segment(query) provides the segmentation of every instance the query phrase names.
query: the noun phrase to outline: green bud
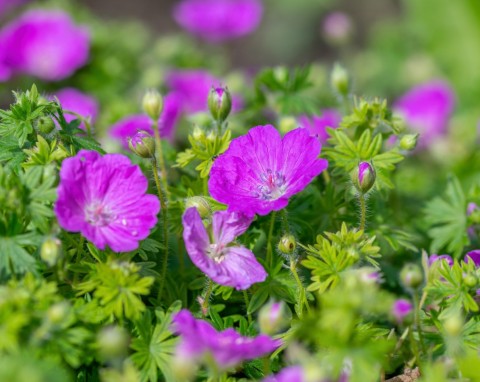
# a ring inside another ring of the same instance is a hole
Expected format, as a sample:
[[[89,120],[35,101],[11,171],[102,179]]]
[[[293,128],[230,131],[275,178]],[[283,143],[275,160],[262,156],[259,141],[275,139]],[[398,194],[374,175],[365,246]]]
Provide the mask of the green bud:
[[[70,306],[68,302],[64,301],[65,302],[60,302],[53,305],[48,309],[47,313],[47,317],[49,321],[53,324],[59,324],[65,321],[70,310]]]
[[[335,92],[344,97],[348,96],[350,88],[350,84],[349,75],[347,71],[344,67],[337,63],[336,63],[333,68],[331,76],[331,85]]]
[[[451,336],[457,336],[461,333],[463,326],[464,322],[460,315],[456,314],[455,314],[451,316],[450,316],[443,322],[443,326],[446,333],[447,334]]]
[[[227,87],[212,87],[209,94],[208,99],[208,106],[211,114],[214,120],[221,123],[227,118],[230,113],[232,106],[232,101],[230,93]]]
[[[412,150],[416,147],[418,139],[419,134],[408,134],[403,136],[400,140],[400,141],[399,145],[402,150]]]
[[[124,357],[128,354],[129,337],[127,333],[123,328],[116,326],[110,326],[104,328],[98,333],[97,338],[97,347],[100,355],[103,360],[108,361]]]
[[[55,124],[51,117],[39,117],[37,121],[37,125],[38,131],[44,134],[48,134],[52,132],[55,128]]]
[[[278,244],[278,250],[281,252],[285,254],[293,254],[296,248],[296,241],[295,237],[291,234],[286,234],[284,235],[283,235]]]
[[[288,326],[291,320],[291,313],[286,307],[284,302],[274,302],[272,301],[262,307],[259,312],[258,319],[259,327],[261,332],[271,336],[280,332]]]
[[[400,279],[402,283],[405,287],[415,289],[421,285],[423,280],[423,276],[421,268],[415,264],[406,264],[402,269],[400,273]]]
[[[155,151],[155,143],[154,139],[147,131],[143,130],[139,130],[134,136],[128,139],[128,145],[131,151],[143,158],[153,158]]]
[[[161,95],[158,91],[154,90],[148,90],[143,99],[142,105],[145,112],[152,120],[157,121],[162,113],[163,107],[163,99]]]
[[[203,129],[196,125],[193,130],[192,135],[193,139],[197,141],[202,141],[205,137],[205,133]]]
[[[208,202],[204,197],[198,196],[193,196],[195,197],[190,197],[185,200],[185,209],[192,208],[190,207],[195,207],[199,213],[202,218],[206,218],[210,216],[211,212],[211,208],[209,203]]]
[[[279,124],[279,128],[280,132],[284,134],[298,127],[299,124],[295,118],[291,116],[285,116],[280,119]]]
[[[472,288],[476,287],[478,282],[478,280],[475,274],[467,273],[469,274],[464,275],[463,277],[463,281],[467,287]]]
[[[365,194],[372,188],[375,182],[376,178],[376,173],[374,167],[368,162],[360,162],[356,168],[352,171],[351,176],[352,181],[354,185],[358,192]]]
[[[51,267],[55,265],[62,256],[61,243],[58,239],[53,237],[49,237],[42,243],[40,251],[40,255],[41,259]]]

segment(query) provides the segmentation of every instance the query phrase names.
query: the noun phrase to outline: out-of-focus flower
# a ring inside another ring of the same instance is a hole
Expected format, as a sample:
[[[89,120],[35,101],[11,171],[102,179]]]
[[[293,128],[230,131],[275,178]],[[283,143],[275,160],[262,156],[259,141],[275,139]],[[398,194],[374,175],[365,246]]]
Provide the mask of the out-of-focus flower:
[[[336,11],[338,12],[333,12],[327,15],[324,20],[322,26],[323,35],[327,41],[333,44],[339,44],[339,45],[347,43],[350,39],[352,35],[353,29],[352,21],[348,15],[342,12]]]
[[[325,144],[330,136],[327,132],[327,127],[333,128],[337,128],[342,118],[340,114],[336,110],[328,109],[323,111],[320,116],[315,116],[309,117],[305,115],[300,116],[298,119],[301,127],[307,128],[311,135],[318,138],[322,144]]]
[[[416,132],[420,133],[418,148],[425,148],[436,138],[445,134],[450,116],[453,111],[455,102],[455,96],[452,88],[446,82],[440,81],[433,81],[413,88],[396,101],[393,108],[398,113],[404,117],[408,125]]]
[[[54,208],[60,226],[64,229],[71,232],[80,232],[98,248],[103,250],[107,245],[116,252],[127,252],[138,248],[138,243],[149,235],[150,230],[156,223],[160,205],[158,198],[153,195],[146,194],[148,182],[138,166],[132,164],[129,158],[120,154],[108,154],[102,157],[98,152],[82,150],[75,156],[64,160],[60,172],[60,183],[58,187],[58,199]]]
[[[109,135],[113,138],[121,142],[124,148],[128,150],[128,144],[129,138],[133,137],[138,131],[142,130],[153,136],[152,122],[149,116],[145,114],[136,114],[125,117],[110,127],[109,131]],[[164,107],[159,121],[160,133],[161,137],[171,141],[174,135],[175,127],[178,121],[180,114],[180,104],[179,95],[171,93],[164,97]]]
[[[267,275],[264,269],[250,250],[240,245],[231,245],[235,238],[245,232],[253,220],[237,212],[219,211],[214,213],[212,219],[213,242],[211,242],[200,215],[196,208],[189,208],[184,214],[182,219],[184,229],[183,236],[187,252],[195,265],[215,282],[221,285],[233,287],[239,290],[248,289],[252,284],[264,281]]]
[[[28,2],[30,0],[0,0],[0,17],[1,17],[10,11],[14,8]]]
[[[66,88],[56,92],[55,95],[58,99],[63,110],[66,121],[69,122],[78,118],[75,114],[79,115],[84,118],[90,118],[91,123],[94,123],[98,114],[98,110],[99,108],[98,103],[95,98],[76,89],[72,88]],[[85,125],[83,121],[78,127],[85,130]],[[67,113],[72,111],[74,114]]]
[[[203,70],[176,70],[170,72],[166,77],[166,83],[170,90],[178,95],[183,111],[190,114],[193,113],[203,112],[208,110],[208,102],[209,94],[212,88],[222,87],[222,81],[212,75],[208,72]],[[237,111],[241,109],[242,105],[242,99],[233,95],[232,98],[232,110]]]
[[[404,299],[399,299],[394,302],[394,303],[392,307],[392,314],[396,320],[396,321],[400,323],[403,322],[404,318],[409,315],[412,311],[413,307],[412,303],[408,300]]]
[[[464,261],[468,263],[468,262],[473,261],[476,267],[480,267],[480,250],[474,250],[467,253],[464,258]]]
[[[269,335],[273,335],[278,333],[284,329],[288,326],[291,319],[291,312],[287,308],[284,302],[275,302],[271,301],[260,309],[258,316],[258,321],[261,332]]]
[[[453,260],[451,256],[445,254],[443,255],[432,254],[428,259],[428,262],[429,266],[430,266],[436,262],[441,261],[445,261],[447,262],[449,266],[453,266]]]
[[[0,33],[0,46],[3,51],[1,58],[2,62],[0,66],[9,69],[12,74],[19,73],[31,75],[45,80],[56,81],[63,79],[71,75],[87,62],[89,53],[89,34],[85,27],[75,25],[69,15],[61,11],[41,10],[32,10],[25,13],[2,29]]]
[[[227,151],[218,157],[213,164],[208,185],[210,193],[215,199],[228,205],[230,211],[240,211],[248,215],[260,214],[265,215],[272,211],[280,210],[286,206],[290,197],[301,191],[321,172],[327,168],[328,162],[324,159],[318,159],[321,149],[321,143],[315,138],[310,136],[306,129],[298,128],[288,133],[282,138],[277,130],[271,125],[253,127],[248,134],[237,138],[232,141]]]
[[[183,0],[177,4],[174,10],[174,17],[178,24],[192,34],[210,42],[219,42],[248,35],[257,29],[262,17],[263,9],[261,1],[257,0]]]
[[[267,376],[262,382],[307,382],[307,379],[305,377],[305,372],[301,366],[295,365],[297,366],[292,366],[284,368],[280,372],[275,375]]]
[[[253,359],[264,356],[278,348],[281,344],[281,341],[272,339],[265,335],[260,335],[254,338],[244,337],[239,334],[232,328],[219,332],[209,323],[203,320],[195,319],[191,313],[187,310],[183,309],[174,316],[172,327],[173,332],[180,335],[180,341],[176,350],[176,358],[182,358],[197,362],[201,361],[205,356],[210,355],[213,359],[220,370],[228,369],[237,365],[244,361]]]

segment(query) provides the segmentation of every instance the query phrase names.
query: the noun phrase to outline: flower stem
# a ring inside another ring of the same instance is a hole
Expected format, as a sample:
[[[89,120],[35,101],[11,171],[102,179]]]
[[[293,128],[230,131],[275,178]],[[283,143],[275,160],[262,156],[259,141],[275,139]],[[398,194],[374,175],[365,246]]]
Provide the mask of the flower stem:
[[[419,339],[421,352],[422,352],[424,356],[426,353],[426,349],[423,337],[422,328],[421,330],[420,314],[420,310],[421,308],[417,291],[414,291],[413,295],[414,309],[414,313],[415,325],[418,332]]]
[[[303,306],[305,306],[306,307],[308,312],[310,312],[310,307],[308,301],[306,297],[305,289],[299,277],[296,267],[296,262],[295,260],[292,256],[290,259],[290,269],[297,283],[299,291],[299,304],[300,310],[299,315],[300,319],[303,314]]]
[[[276,211],[273,211],[271,215],[271,219],[270,224],[269,231],[267,239],[267,245],[266,262],[269,267],[273,266],[272,265],[273,259],[273,250],[272,241],[274,225],[276,217]]]
[[[360,215],[361,213],[360,221],[360,225],[359,230],[364,231],[365,227],[366,219],[366,206],[365,195],[362,193],[359,194],[360,210]]]
[[[248,321],[249,325],[252,323],[252,317],[250,313],[248,311],[249,303],[250,303],[247,291],[245,290],[243,290],[243,295],[246,307]]]
[[[167,177],[167,173],[163,153],[161,139],[159,130],[158,121],[152,123],[152,127],[154,131],[155,145],[155,160],[159,163],[161,172],[161,177],[165,193],[168,199],[169,192],[168,189]]]
[[[204,295],[203,298],[203,300],[201,304],[201,308],[202,314],[204,317],[208,314],[209,300],[210,297],[213,290],[213,283],[211,279],[207,279],[208,284]]]

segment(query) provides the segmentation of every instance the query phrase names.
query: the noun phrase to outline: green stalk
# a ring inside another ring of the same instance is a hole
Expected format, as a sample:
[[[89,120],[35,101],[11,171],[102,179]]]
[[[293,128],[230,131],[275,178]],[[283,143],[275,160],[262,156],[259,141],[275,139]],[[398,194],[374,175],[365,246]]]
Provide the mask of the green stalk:
[[[308,312],[310,312],[310,308],[306,295],[305,289],[300,279],[296,269],[296,261],[291,256],[290,261],[290,269],[298,286],[299,291],[300,307],[300,313],[299,315],[300,319],[303,314],[303,306],[305,306],[306,307]]]
[[[276,211],[272,211],[269,231],[267,239],[267,245],[266,262],[269,267],[271,267],[273,262],[273,249],[272,242],[273,232],[276,215]]]
[[[247,291],[245,290],[243,290],[243,295],[246,307],[248,321],[249,325],[252,323],[252,317],[250,313],[248,311],[249,303],[250,303]]]
[[[426,349],[424,341],[423,334],[421,327],[420,316],[420,304],[417,291],[414,291],[413,295],[414,309],[414,313],[415,325],[417,329],[419,337],[420,347],[421,351],[425,356],[426,354]]]
[[[366,207],[365,194],[361,193],[359,195],[360,207],[360,211],[361,215],[360,224],[359,230],[364,231],[365,227],[366,219]]]

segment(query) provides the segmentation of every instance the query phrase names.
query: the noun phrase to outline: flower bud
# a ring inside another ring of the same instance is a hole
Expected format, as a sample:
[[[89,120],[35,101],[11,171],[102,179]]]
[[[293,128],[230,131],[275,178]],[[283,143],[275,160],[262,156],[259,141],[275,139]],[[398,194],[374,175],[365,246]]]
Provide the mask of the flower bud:
[[[414,289],[418,287],[422,284],[423,278],[422,271],[418,265],[414,264],[407,264],[402,268],[400,275],[400,279],[402,283],[405,287]]]
[[[68,302],[64,301],[65,302],[60,302],[53,305],[48,309],[47,313],[47,317],[49,321],[53,324],[59,324],[65,321],[70,309],[70,306]]]
[[[466,286],[470,288],[476,287],[478,282],[478,280],[475,274],[470,273],[463,275],[463,281]]]
[[[258,319],[259,326],[262,333],[269,335],[273,335],[278,333],[287,327],[291,319],[291,312],[288,310],[283,302],[270,302],[262,307],[259,312]]]
[[[209,217],[211,213],[211,209],[210,205],[207,200],[203,197],[199,196],[192,196],[194,197],[190,197],[185,200],[185,209],[192,208],[190,207],[195,207],[200,215],[202,219]]]
[[[52,132],[55,128],[55,124],[51,117],[40,117],[37,121],[37,125],[38,131],[44,134],[48,134]]]
[[[104,328],[98,333],[97,338],[97,345],[99,354],[103,360],[108,361],[125,357],[128,351],[129,339],[128,333],[122,328],[117,326],[110,326]]]
[[[208,99],[208,106],[211,114],[214,119],[218,122],[223,122],[228,116],[231,110],[232,106],[232,101],[230,93],[227,87],[212,87],[209,94]]]
[[[451,336],[456,336],[460,334],[462,330],[464,322],[461,316],[457,314],[454,314],[445,319],[443,323],[443,327],[446,333],[447,334]]]
[[[162,113],[163,107],[163,99],[161,95],[158,91],[154,90],[148,90],[143,99],[142,105],[145,112],[152,120],[157,121]]]
[[[375,182],[376,178],[376,173],[374,167],[370,163],[366,162],[360,162],[356,168],[352,171],[351,176],[353,183],[355,187],[360,193],[365,194],[372,188]]]
[[[192,135],[193,139],[197,141],[201,141],[205,138],[205,134],[204,130],[200,127],[196,125],[193,130]]]
[[[296,248],[296,241],[295,237],[291,234],[286,234],[284,235],[283,235],[278,244],[278,250],[281,252],[285,254],[293,254]]]
[[[402,150],[412,150],[416,147],[419,135],[420,134],[408,134],[403,136],[400,140],[400,141],[399,145]]]
[[[407,316],[411,313],[413,309],[413,305],[412,304],[409,300],[403,299],[399,299],[394,302],[394,303],[391,310],[392,314],[397,322],[402,323],[406,316]]]
[[[285,116],[280,118],[278,127],[281,133],[285,134],[290,131],[298,127],[298,122],[294,117],[290,116]]]
[[[350,88],[349,77],[348,73],[344,67],[337,63],[336,63],[333,68],[331,76],[331,85],[335,92],[344,97],[348,96]]]
[[[143,158],[153,158],[155,151],[155,143],[154,139],[147,131],[143,130],[139,130],[133,137],[129,137],[128,141],[128,145],[131,151]]]
[[[326,40],[332,44],[338,45],[342,45],[348,43],[352,35],[353,29],[352,21],[349,16],[342,12],[333,12],[324,19],[322,27],[324,36]]]
[[[42,260],[50,266],[54,266],[62,256],[61,247],[61,243],[58,239],[53,237],[49,237],[42,243],[40,251],[40,256]]]

